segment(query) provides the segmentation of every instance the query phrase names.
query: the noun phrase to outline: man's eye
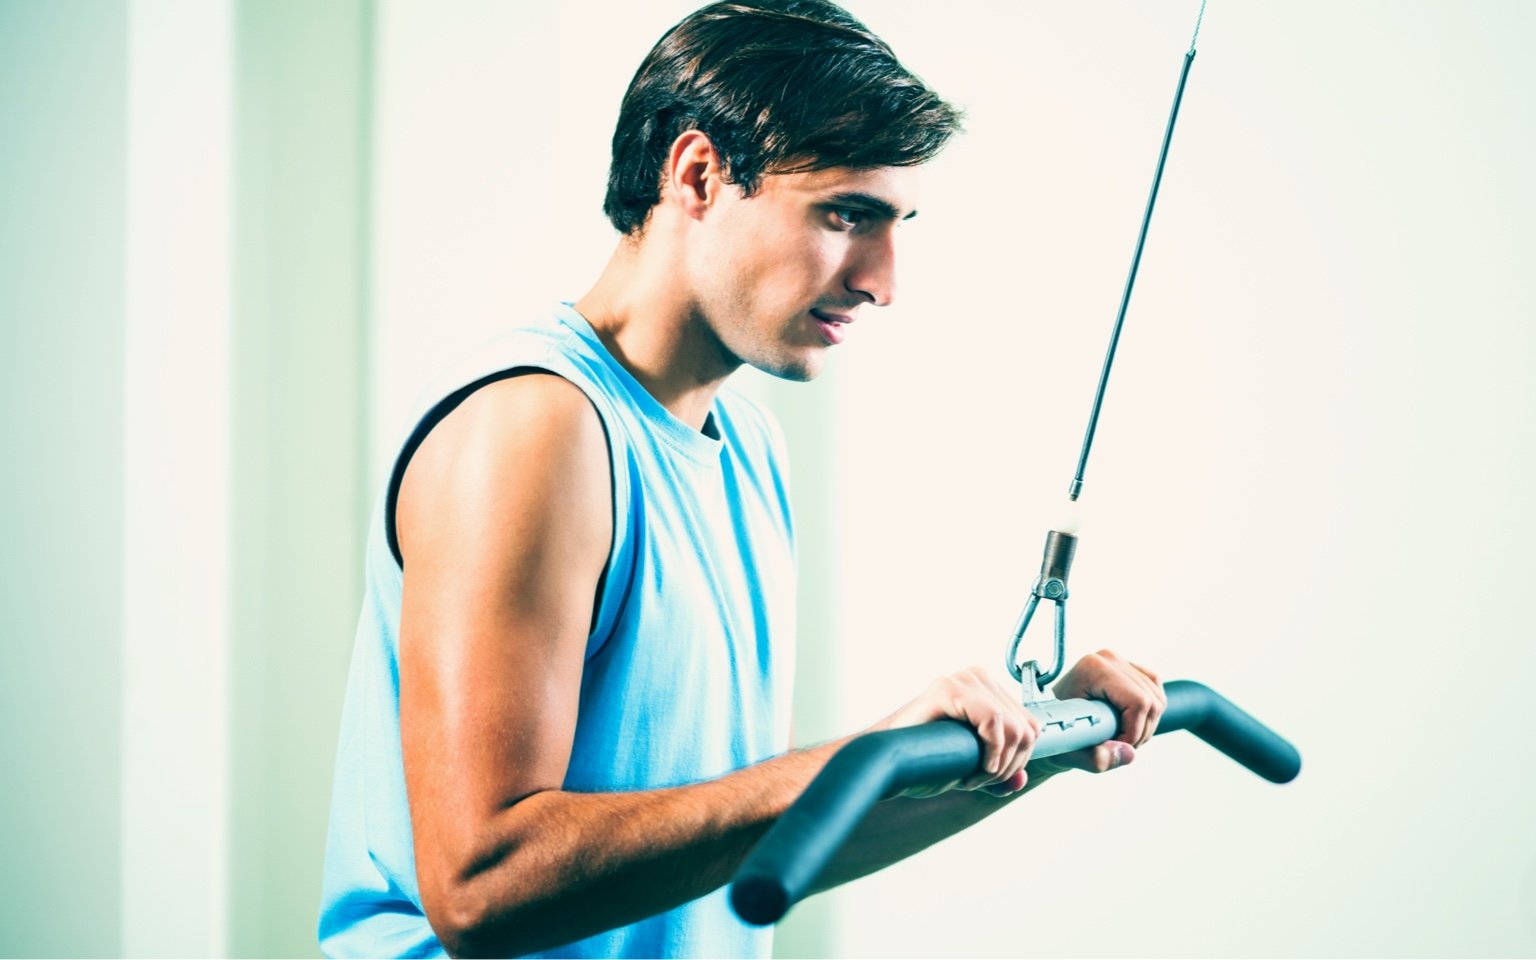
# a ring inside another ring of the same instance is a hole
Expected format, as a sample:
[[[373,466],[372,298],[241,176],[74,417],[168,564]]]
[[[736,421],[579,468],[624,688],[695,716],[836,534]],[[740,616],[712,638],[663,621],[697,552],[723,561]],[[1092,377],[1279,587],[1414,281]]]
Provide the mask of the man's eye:
[[[864,211],[852,208],[833,208],[833,214],[837,222],[842,225],[850,227],[857,226],[863,219],[865,215]]]

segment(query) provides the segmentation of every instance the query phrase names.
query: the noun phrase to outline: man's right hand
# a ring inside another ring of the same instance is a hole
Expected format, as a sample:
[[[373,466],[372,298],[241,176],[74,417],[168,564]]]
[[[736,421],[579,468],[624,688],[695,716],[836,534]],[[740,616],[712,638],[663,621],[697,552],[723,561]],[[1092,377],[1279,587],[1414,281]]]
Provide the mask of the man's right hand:
[[[908,789],[901,794],[910,797],[931,797],[953,789],[984,790],[996,796],[1007,796],[1022,790],[1027,781],[1026,766],[1040,731],[1040,721],[1022,706],[1016,695],[981,667],[972,667],[957,673],[936,679],[922,694],[871,728],[869,732],[901,728],[943,719],[959,720],[972,727],[983,740],[982,772],[965,780]]]

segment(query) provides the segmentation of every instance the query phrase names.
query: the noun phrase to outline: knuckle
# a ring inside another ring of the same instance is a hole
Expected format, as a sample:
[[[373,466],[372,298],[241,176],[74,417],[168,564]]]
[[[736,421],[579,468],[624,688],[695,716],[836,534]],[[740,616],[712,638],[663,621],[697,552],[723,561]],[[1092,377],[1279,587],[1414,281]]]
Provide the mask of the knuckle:
[[[1016,751],[1025,748],[1032,740],[1027,731],[1027,727],[1023,725],[1010,726],[1008,743],[1012,749]]]

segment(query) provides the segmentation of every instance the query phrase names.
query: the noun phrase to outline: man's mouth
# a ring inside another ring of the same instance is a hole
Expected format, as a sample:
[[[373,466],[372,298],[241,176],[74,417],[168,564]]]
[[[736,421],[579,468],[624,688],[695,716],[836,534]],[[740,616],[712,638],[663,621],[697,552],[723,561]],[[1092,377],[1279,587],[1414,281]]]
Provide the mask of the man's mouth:
[[[841,343],[846,335],[845,327],[853,322],[854,318],[850,315],[842,314],[816,309],[811,309],[810,313],[818,322],[823,336],[830,344],[835,345]]]

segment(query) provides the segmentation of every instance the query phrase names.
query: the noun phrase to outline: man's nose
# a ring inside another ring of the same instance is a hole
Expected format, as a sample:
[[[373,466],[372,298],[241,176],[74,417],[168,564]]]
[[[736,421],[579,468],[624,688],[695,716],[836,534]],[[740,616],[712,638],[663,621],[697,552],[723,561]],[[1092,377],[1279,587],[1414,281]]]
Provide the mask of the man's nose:
[[[887,306],[893,302],[896,293],[895,246],[894,230],[886,229],[869,238],[867,243],[859,250],[845,281],[845,288],[875,306]]]

